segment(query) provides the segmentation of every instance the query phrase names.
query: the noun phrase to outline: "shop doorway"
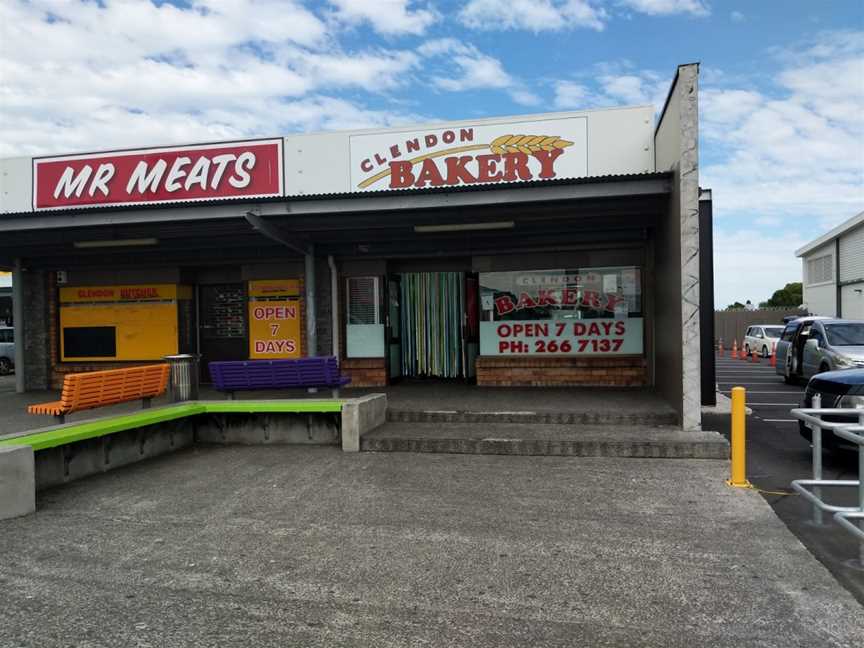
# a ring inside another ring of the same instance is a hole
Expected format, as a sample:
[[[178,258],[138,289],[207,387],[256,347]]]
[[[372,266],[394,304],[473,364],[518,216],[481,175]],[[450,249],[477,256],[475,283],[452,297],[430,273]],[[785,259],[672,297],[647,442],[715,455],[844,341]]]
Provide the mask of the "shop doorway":
[[[389,317],[388,350],[391,380],[398,377],[411,378],[468,379],[474,375],[474,361],[476,357],[477,305],[477,282],[475,277],[464,272],[409,272],[390,275],[388,289]]]
[[[224,283],[226,284],[203,285],[198,286],[199,326],[199,352],[201,356],[201,379],[209,382],[209,373],[206,368],[208,362],[222,360],[244,360],[248,358],[246,307],[246,295],[243,283]]]

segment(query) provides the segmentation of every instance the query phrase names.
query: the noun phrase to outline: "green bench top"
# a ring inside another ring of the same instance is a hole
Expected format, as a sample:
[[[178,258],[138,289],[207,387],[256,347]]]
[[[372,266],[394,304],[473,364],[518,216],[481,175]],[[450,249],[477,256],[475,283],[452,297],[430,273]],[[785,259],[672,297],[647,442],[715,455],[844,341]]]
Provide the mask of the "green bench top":
[[[137,428],[195,415],[211,413],[221,414],[242,413],[318,413],[341,412],[343,402],[339,400],[245,400],[243,401],[199,401],[143,410],[133,413],[67,424],[43,431],[38,431],[0,439],[0,446],[29,445],[36,451],[41,450]]]

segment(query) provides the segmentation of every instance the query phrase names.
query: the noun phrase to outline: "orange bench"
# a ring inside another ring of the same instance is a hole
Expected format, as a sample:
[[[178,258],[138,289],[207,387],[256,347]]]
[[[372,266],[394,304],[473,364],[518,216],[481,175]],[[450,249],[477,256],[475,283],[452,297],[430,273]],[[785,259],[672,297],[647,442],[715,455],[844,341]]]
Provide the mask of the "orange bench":
[[[128,368],[65,375],[60,401],[30,405],[27,410],[31,414],[43,414],[56,416],[59,423],[63,423],[68,413],[142,399],[144,408],[150,407],[150,399],[163,393],[166,389],[169,373],[169,367],[166,363]]]

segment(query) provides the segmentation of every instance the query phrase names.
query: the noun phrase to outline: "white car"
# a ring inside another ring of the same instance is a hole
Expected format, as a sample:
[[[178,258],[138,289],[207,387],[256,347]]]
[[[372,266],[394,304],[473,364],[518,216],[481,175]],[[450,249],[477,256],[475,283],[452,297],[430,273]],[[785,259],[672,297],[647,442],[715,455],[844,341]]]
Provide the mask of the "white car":
[[[755,325],[747,328],[743,342],[743,348],[748,356],[754,351],[759,354],[764,358],[769,357],[774,351],[774,347],[779,340],[785,326],[779,325]]]
[[[10,327],[0,326],[0,375],[6,375],[12,373],[14,366],[15,349],[14,340],[14,329]]]

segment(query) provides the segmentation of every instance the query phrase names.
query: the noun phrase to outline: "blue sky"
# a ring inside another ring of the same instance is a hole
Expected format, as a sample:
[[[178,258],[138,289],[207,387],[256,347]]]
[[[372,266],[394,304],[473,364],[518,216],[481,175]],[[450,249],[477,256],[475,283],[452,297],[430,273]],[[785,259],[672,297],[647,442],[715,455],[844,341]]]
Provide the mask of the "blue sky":
[[[859,0],[733,2],[717,0],[472,0],[457,2],[414,0],[188,0],[184,2],[43,0],[0,1],[0,157],[283,134],[289,132],[394,125],[404,123],[646,103],[660,107],[677,64],[701,61],[701,185],[715,190],[716,303],[766,299],[774,289],[801,277],[794,249],[864,208],[864,4]]]

